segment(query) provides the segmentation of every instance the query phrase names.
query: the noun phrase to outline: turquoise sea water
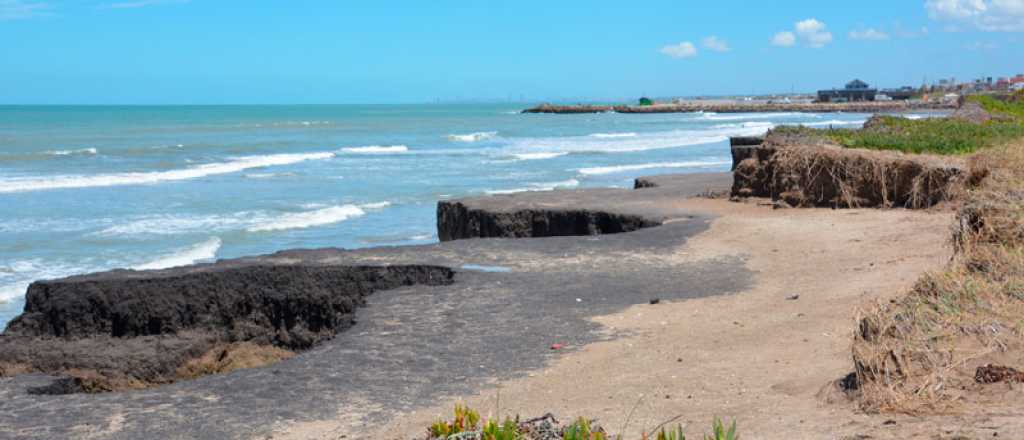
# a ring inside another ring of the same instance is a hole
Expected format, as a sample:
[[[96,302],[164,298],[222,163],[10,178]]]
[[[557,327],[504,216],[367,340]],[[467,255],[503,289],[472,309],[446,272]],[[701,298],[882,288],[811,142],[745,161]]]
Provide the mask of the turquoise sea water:
[[[160,268],[300,247],[359,247],[436,242],[435,207],[437,200],[462,196],[600,186],[631,186],[633,177],[668,172],[726,171],[730,164],[727,136],[761,134],[773,125],[802,123],[818,126],[858,126],[867,116],[855,114],[793,114],[521,115],[522,105],[426,105],[352,106],[230,106],[170,107],[0,106],[0,327],[22,310],[24,290],[31,281],[116,268]]]

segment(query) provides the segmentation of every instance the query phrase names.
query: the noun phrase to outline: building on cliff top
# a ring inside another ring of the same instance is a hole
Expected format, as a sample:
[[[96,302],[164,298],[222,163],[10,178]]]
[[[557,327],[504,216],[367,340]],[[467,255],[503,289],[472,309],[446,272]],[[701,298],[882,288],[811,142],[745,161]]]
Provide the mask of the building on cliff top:
[[[818,102],[845,102],[874,101],[878,91],[872,88],[866,83],[858,79],[855,79],[845,85],[844,89],[836,89],[822,90],[818,91]]]

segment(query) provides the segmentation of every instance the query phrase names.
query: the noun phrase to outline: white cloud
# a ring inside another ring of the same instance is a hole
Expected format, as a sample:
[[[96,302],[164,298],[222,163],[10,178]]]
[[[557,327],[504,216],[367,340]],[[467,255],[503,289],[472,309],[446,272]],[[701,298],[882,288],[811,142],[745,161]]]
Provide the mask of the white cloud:
[[[730,48],[727,42],[723,40],[716,36],[712,35],[707,37],[702,40],[701,45],[706,49],[718,52],[728,52]]]
[[[833,38],[832,34],[826,30],[827,25],[813,18],[811,18],[796,23],[795,29],[797,34],[804,43],[813,48],[820,48],[832,42]]]
[[[9,20],[17,20],[33,18],[47,14],[44,12],[52,7],[48,3],[35,2],[20,0],[0,0],[0,21]]]
[[[673,58],[689,58],[697,55],[697,50],[694,44],[688,41],[684,41],[677,44],[664,46],[659,51],[664,54]]]
[[[872,28],[868,28],[866,29],[856,30],[852,31],[848,34],[849,38],[855,40],[878,41],[888,40],[890,37],[888,33]]]
[[[784,31],[778,33],[774,35],[771,41],[773,45],[783,47],[788,47],[793,46],[796,42],[796,37],[794,33],[788,31]]]
[[[989,32],[1024,32],[1024,0],[927,0],[924,5],[931,19],[948,22],[946,29],[959,29],[959,25],[965,25]]]
[[[794,31],[783,31],[776,34],[772,39],[772,44],[776,46],[789,47],[794,45],[799,42],[809,47],[816,48],[821,48],[833,41],[833,34],[827,30],[826,24],[813,18],[809,18],[795,23],[794,27]]]
[[[115,9],[132,9],[158,5],[187,3],[191,0],[138,0],[136,1],[113,3],[105,5],[105,7]]]

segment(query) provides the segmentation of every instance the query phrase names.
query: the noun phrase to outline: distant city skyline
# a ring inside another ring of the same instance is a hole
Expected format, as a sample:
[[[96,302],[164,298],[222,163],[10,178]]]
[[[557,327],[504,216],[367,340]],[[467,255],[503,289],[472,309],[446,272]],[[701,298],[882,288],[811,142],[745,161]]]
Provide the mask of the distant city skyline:
[[[724,0],[716,2],[649,1],[626,4],[607,1],[538,2],[530,0],[467,5],[452,1],[424,2],[399,1],[370,5],[346,5],[323,1],[272,2],[264,1],[162,0],[106,1],[0,0],[0,104],[217,104],[426,103],[439,101],[600,100],[634,97],[752,95],[812,91],[840,86],[855,77],[883,88],[937,83],[940,78],[1010,77],[1024,72],[1024,0],[919,0],[896,2],[869,0],[851,5],[802,0],[771,4]]]

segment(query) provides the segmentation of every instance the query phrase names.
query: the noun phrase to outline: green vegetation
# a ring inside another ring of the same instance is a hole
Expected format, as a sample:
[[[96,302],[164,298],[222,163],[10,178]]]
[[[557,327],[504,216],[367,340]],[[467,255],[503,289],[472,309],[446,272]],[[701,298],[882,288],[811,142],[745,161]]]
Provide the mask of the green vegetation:
[[[1019,121],[1024,119],[1024,91],[1018,91],[1012,95],[1009,99],[1003,100],[990,96],[984,95],[970,96],[969,101],[977,102],[985,110],[994,115],[1008,117]]]
[[[552,433],[564,440],[623,440],[621,435],[614,437],[609,436],[603,429],[592,421],[582,417],[576,419],[571,423],[559,429],[554,417],[549,414],[543,417],[522,422],[518,419],[505,418],[502,423],[495,419],[485,420],[481,427],[479,412],[458,403],[454,409],[454,417],[452,421],[439,420],[428,428],[428,440],[522,440],[549,439]],[[738,440],[735,421],[728,429],[720,419],[716,418],[712,425],[712,435],[704,435],[704,440]],[[653,438],[646,433],[642,434],[641,440],[687,440],[682,425],[677,425],[673,428],[654,428],[657,433]]]
[[[966,154],[1010,140],[1024,136],[1024,124],[1017,122],[1000,122],[992,121],[980,124],[962,120],[942,118],[929,118],[914,120],[891,116],[876,117],[877,124],[872,127],[860,130],[824,130],[825,136],[845,147],[900,151],[910,153]]]
[[[592,429],[591,422],[581,417],[572,424],[566,427],[563,432],[563,440],[607,440],[607,437],[603,430],[597,429]]]
[[[959,155],[972,153],[1016,139],[1024,137],[1024,91],[1003,99],[985,95],[970,96],[967,101],[976,103],[986,112],[992,116],[991,120],[984,121],[953,118],[926,118],[913,120],[896,116],[875,116],[861,129],[816,129],[800,126],[783,126],[772,131],[784,135],[815,139],[824,139],[848,148],[901,151],[907,153],[928,153],[948,155]]]
[[[447,422],[440,420],[434,423],[429,430],[431,436],[435,438],[446,438],[451,435],[463,433],[477,430],[480,418],[479,413],[471,409],[464,405],[456,404],[454,410],[454,418],[451,422]]]

